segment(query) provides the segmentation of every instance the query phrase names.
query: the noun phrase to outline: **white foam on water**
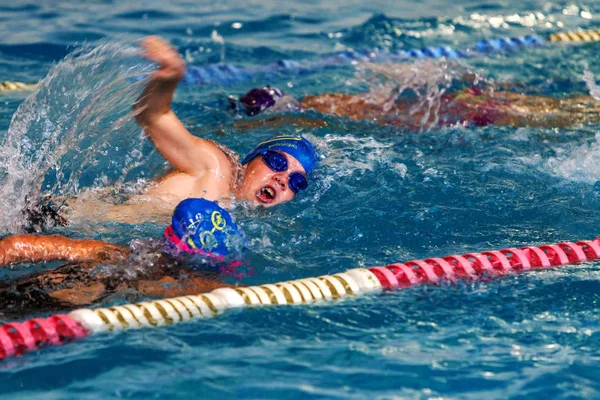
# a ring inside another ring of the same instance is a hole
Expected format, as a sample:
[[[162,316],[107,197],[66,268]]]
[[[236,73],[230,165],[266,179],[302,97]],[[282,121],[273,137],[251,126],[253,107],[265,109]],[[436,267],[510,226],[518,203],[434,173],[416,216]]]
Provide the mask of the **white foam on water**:
[[[550,169],[551,173],[569,180],[580,182],[593,183],[600,181],[600,132],[598,132],[592,141],[583,144],[567,150],[556,148],[557,155],[548,159],[547,164]],[[594,75],[586,65],[584,72],[583,79],[587,85],[593,98],[600,101],[600,88],[597,84]]]
[[[398,99],[402,95],[410,94],[414,96],[414,101],[407,111],[403,111],[392,117],[398,120],[406,120],[411,126],[414,119],[418,118],[418,130],[422,131],[438,127],[442,102],[442,97],[448,90],[454,81],[460,80],[466,71],[461,67],[454,65],[450,67],[447,63],[429,60],[418,60],[413,64],[379,64],[365,63],[358,66],[357,75],[353,82],[366,83],[369,87],[369,92],[361,96],[367,103],[379,106],[384,113],[390,113]]]
[[[595,135],[593,142],[586,143],[573,149],[565,150],[557,149],[558,156],[548,158],[547,164],[550,169],[551,173],[569,180],[580,182],[594,183],[600,180],[600,132]]]
[[[594,76],[592,72],[590,71],[588,66],[586,65],[584,70],[583,79],[590,91],[590,95],[595,99],[599,101],[600,101],[600,88],[597,84]]]

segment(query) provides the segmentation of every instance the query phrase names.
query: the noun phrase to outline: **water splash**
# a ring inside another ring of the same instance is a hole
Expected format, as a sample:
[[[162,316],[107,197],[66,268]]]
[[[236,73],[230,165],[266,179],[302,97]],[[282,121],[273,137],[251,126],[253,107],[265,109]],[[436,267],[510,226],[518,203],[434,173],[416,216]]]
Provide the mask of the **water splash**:
[[[142,132],[131,119],[131,105],[143,88],[143,77],[148,75],[153,66],[141,58],[139,48],[129,43],[103,43],[93,48],[85,47],[76,50],[52,68],[33,93],[21,104],[13,116],[9,129],[0,148],[0,206],[4,211],[0,217],[0,231],[18,232],[23,222],[22,210],[26,207],[27,198],[38,199],[42,193],[56,195],[74,195],[85,187],[113,185],[119,186],[124,183],[129,172],[143,163]]]
[[[589,183],[594,183],[599,181],[600,169],[598,162],[600,158],[600,133],[596,133],[594,139],[576,147],[565,150],[558,148],[555,150],[557,155],[548,159],[547,164],[550,168],[552,173],[559,176],[573,181]],[[600,88],[597,84],[593,74],[586,65],[584,71],[583,78],[590,92],[590,94],[595,100],[600,101]]]
[[[577,147],[566,150],[556,149],[557,156],[548,158],[547,163],[552,173],[559,176],[573,181],[591,183],[597,182],[600,175],[600,168],[598,161],[600,158],[600,133],[596,133],[593,141],[581,145]]]
[[[421,131],[437,127],[440,121],[440,111],[442,104],[442,97],[451,87],[454,82],[460,79],[465,72],[462,68],[456,67],[449,68],[448,64],[427,60],[425,61],[418,61],[412,64],[377,64],[367,63],[359,65],[354,82],[367,83],[369,87],[369,92],[360,96],[362,100],[381,109],[382,118],[394,120],[396,125],[402,120],[402,125],[413,126],[416,120],[415,130]],[[396,102],[400,96],[408,96],[415,99],[407,109],[400,110],[395,108]]]
[[[583,79],[587,86],[590,91],[590,94],[595,100],[600,101],[600,88],[597,84],[595,80],[595,78],[592,72],[590,71],[588,66],[586,65],[584,70]]]

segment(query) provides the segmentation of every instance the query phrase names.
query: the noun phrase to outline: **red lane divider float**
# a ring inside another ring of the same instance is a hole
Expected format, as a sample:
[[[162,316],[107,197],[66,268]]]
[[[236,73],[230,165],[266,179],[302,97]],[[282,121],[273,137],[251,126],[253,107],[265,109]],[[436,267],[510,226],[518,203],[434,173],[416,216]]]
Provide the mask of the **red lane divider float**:
[[[75,339],[87,336],[86,330],[82,327],[80,323],[68,316],[59,314],[44,319],[40,318],[36,318],[20,323],[8,323],[0,327],[0,359],[16,355],[20,355],[27,351],[31,351],[51,345],[57,345],[67,343]]]
[[[419,284],[436,283],[443,278],[453,282],[458,278],[463,279],[481,279],[483,275],[487,278],[505,274],[524,271],[539,268],[547,268],[600,259],[600,238],[590,241],[580,241],[576,243],[565,242],[535,247],[529,246],[520,249],[514,248],[508,248],[497,251],[486,251],[479,253],[469,253],[462,255],[452,255],[441,258],[431,258],[424,260],[412,260],[407,262],[369,268],[385,289],[393,290],[399,288],[403,288]]]
[[[46,318],[36,318],[20,323],[10,323],[0,326],[0,359],[15,356],[51,345],[59,345],[97,333],[118,330],[166,325],[190,320],[196,318],[207,318],[231,308],[273,304],[301,304],[339,299],[349,295],[355,296],[383,289],[395,290],[421,284],[436,283],[443,279],[453,282],[459,279],[468,280],[486,279],[533,269],[547,268],[600,259],[600,238],[591,241],[563,242],[558,244],[506,249],[416,260],[363,269],[353,269],[342,273],[281,283],[232,289],[221,288],[209,293],[105,308],[75,310],[68,315],[56,315]]]

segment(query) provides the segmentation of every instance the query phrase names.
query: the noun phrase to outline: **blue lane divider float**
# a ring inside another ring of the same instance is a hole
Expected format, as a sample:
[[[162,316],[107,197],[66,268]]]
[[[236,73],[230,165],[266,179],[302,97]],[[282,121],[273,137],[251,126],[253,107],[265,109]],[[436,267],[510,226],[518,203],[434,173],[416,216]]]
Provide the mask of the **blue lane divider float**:
[[[217,84],[224,85],[247,81],[259,74],[281,74],[308,71],[321,67],[349,64],[357,62],[381,62],[400,61],[408,59],[438,58],[455,59],[462,59],[487,55],[502,52],[518,51],[527,48],[542,46],[547,42],[537,34],[520,37],[487,39],[478,41],[474,47],[463,50],[457,50],[448,46],[428,47],[421,49],[399,50],[391,52],[385,52],[380,50],[364,51],[345,51],[331,54],[317,60],[308,62],[302,62],[291,60],[281,60],[261,66],[245,67],[229,64],[217,64],[205,66],[189,66],[183,84]]]

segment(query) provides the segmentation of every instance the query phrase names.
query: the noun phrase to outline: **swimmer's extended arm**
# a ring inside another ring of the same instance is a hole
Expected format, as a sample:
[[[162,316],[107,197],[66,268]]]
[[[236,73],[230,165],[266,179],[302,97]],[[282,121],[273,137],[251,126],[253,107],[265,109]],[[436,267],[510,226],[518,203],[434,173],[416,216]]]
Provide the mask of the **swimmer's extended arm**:
[[[178,280],[167,276],[157,281],[145,280],[141,280],[137,282],[137,289],[141,295],[159,298],[166,298],[187,295],[192,295],[209,292],[215,289],[223,287],[233,287],[223,282],[214,279],[202,277],[190,277]]]
[[[26,262],[43,262],[61,260],[77,262],[94,261],[98,262],[120,260],[126,259],[130,250],[126,247],[95,240],[81,239],[72,239],[56,235],[47,236],[31,235],[13,235],[0,240],[0,266],[15,264]]]
[[[142,41],[142,46],[148,59],[157,63],[160,67],[151,77],[150,81],[143,92],[134,105],[134,113],[138,122],[153,142],[158,151],[178,170],[193,175],[202,175],[207,170],[216,169],[224,162],[229,162],[224,153],[212,142],[195,136],[191,134],[171,109],[171,105],[174,93],[178,83],[183,77],[185,73],[185,63],[175,49],[162,39],[152,35]]]
[[[168,275],[163,271],[158,273],[154,280],[146,279],[126,279],[122,276],[95,270],[90,273],[82,269],[82,263],[77,262],[64,265],[54,270],[46,270],[27,275],[8,281],[0,281],[0,308],[5,313],[10,312],[21,318],[28,313],[85,306],[101,301],[114,294],[120,293],[129,296],[137,295],[159,298],[198,294],[208,292],[220,287],[230,287],[230,285],[208,277],[199,276],[194,274],[176,279]]]

